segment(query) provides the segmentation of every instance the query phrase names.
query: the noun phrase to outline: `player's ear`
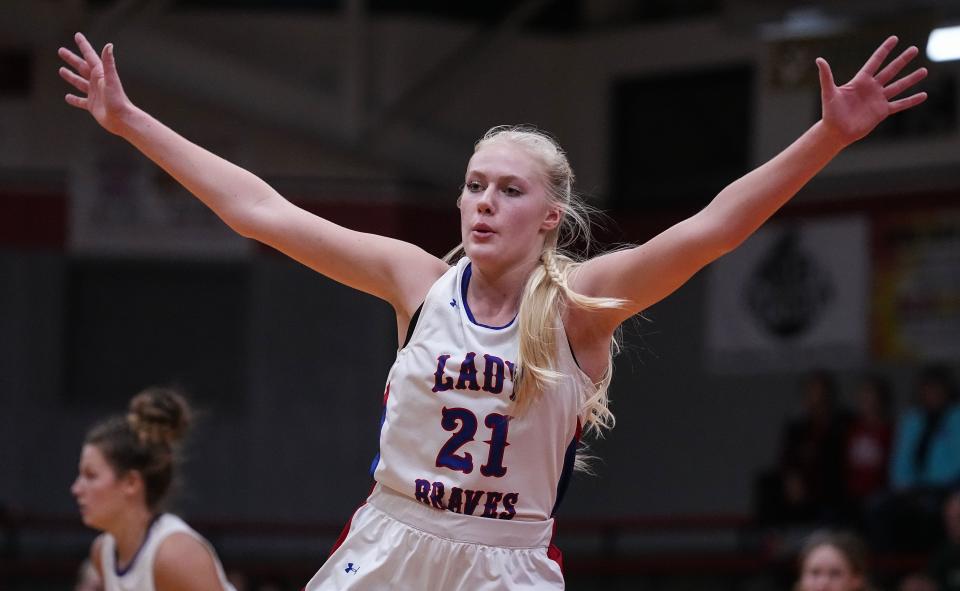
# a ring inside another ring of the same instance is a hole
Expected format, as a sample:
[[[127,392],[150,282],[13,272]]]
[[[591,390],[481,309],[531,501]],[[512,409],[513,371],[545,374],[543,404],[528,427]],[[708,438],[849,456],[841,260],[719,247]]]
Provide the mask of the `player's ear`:
[[[541,225],[541,229],[548,232],[555,229],[559,225],[562,220],[562,208],[558,205],[550,207],[547,212]]]
[[[144,480],[142,474],[137,470],[128,470],[122,475],[118,477],[118,481],[124,494],[130,496],[135,496],[141,493],[144,489]]]

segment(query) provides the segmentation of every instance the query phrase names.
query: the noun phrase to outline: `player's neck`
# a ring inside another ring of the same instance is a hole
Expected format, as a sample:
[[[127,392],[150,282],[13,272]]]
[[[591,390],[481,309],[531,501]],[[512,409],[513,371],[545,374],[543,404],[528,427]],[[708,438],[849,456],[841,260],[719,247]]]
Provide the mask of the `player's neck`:
[[[536,263],[530,263],[503,269],[483,269],[473,265],[467,292],[468,303],[475,318],[481,323],[496,326],[507,324],[517,315],[525,284]]]
[[[145,507],[137,507],[130,510],[123,520],[109,531],[116,541],[117,559],[117,566],[122,569],[128,566],[144,542],[150,526],[154,518],[154,514]]]

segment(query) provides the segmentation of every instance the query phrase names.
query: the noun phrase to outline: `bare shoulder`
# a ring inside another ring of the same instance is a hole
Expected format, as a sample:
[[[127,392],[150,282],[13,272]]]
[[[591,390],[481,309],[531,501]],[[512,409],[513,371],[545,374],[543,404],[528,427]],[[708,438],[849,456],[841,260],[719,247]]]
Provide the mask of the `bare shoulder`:
[[[208,546],[192,535],[185,532],[177,532],[170,535],[160,543],[154,562],[154,578],[155,586],[158,591],[185,591],[223,589],[212,552]]]
[[[408,304],[409,312],[413,312],[423,301],[431,288],[451,267],[451,265],[437,257],[430,265],[424,265],[418,276],[410,277],[412,287]]]

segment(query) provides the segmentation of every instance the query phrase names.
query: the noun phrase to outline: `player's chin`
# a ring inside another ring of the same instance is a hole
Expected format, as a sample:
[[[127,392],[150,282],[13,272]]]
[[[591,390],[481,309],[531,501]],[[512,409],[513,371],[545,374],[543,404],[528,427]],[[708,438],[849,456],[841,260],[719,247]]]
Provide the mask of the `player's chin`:
[[[91,528],[96,529],[103,529],[100,523],[100,520],[97,519],[95,514],[92,513],[89,508],[81,508],[80,511],[81,519],[84,525]]]
[[[464,250],[467,257],[474,263],[480,266],[484,266],[488,264],[495,263],[503,258],[503,250],[489,243],[481,243],[467,242],[464,246]]]
[[[483,243],[479,243],[469,238],[463,242],[464,252],[472,261],[479,257],[488,256],[493,252],[490,244]]]

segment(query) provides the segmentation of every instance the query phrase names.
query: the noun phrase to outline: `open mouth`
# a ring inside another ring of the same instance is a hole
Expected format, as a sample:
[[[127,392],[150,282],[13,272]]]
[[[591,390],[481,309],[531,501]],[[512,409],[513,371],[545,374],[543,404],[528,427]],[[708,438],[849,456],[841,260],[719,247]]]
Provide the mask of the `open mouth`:
[[[492,236],[495,232],[490,227],[485,224],[476,224],[471,230],[474,236],[482,238]]]

